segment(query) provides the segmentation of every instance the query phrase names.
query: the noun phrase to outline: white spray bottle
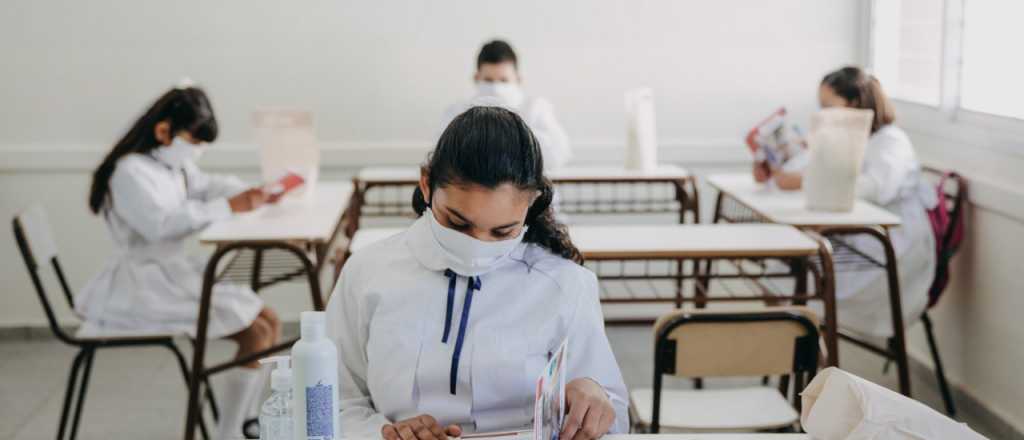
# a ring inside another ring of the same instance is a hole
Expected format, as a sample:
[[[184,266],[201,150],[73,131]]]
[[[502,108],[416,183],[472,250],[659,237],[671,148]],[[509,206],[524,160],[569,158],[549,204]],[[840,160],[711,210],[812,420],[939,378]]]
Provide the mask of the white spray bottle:
[[[333,440],[339,438],[338,371],[338,358],[336,346],[326,337],[325,313],[308,311],[301,313],[300,339],[293,345],[292,354],[294,377],[293,393],[294,397],[294,424],[295,440]]]
[[[270,396],[261,407],[259,416],[260,434],[260,440],[292,440],[294,435],[293,395],[292,372],[289,366],[289,356],[275,356],[259,360],[261,364],[276,362],[276,367],[271,374],[271,386],[272,392]]]

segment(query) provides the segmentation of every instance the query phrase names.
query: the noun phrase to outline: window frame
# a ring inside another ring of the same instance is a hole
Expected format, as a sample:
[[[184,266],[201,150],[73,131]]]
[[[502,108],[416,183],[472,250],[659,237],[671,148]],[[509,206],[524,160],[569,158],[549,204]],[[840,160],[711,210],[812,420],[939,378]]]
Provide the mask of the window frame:
[[[954,138],[960,138],[964,136],[954,132],[986,133],[988,138],[999,139],[994,143],[1002,146],[995,147],[991,142],[982,142],[980,146],[992,147],[1004,152],[1011,151],[1016,155],[1024,155],[1024,119],[966,109],[960,106],[961,80],[963,57],[964,3],[971,0],[943,0],[942,53],[939,102],[936,106],[894,97],[891,98],[901,113],[908,113],[912,116],[909,121],[928,125],[929,129],[934,129],[941,135]],[[873,0],[866,3],[865,11],[866,17],[866,50],[864,64],[873,69],[874,53],[875,3],[882,0]]]

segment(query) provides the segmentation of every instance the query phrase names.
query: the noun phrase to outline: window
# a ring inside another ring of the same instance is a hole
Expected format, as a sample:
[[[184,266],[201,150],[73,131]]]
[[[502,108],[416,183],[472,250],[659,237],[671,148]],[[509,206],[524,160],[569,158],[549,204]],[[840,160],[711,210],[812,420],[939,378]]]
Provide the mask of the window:
[[[985,123],[1001,120],[990,115],[1019,119],[1024,119],[1024,43],[1024,27],[1019,24],[1020,17],[1024,17],[1024,0],[875,0],[871,3],[870,66],[890,96],[897,100],[935,107],[951,120],[960,118]],[[1008,121],[1015,127],[1021,127],[1021,121]]]
[[[961,77],[960,104],[964,109],[1003,116],[1024,119],[1024,28],[1019,21],[1024,15],[1024,0],[964,0],[963,54]]]
[[[879,79],[888,93],[893,98],[935,106],[939,105],[941,99],[943,24],[944,10],[942,1],[930,0],[883,0],[874,2],[872,10],[872,26],[871,39],[873,72]]]

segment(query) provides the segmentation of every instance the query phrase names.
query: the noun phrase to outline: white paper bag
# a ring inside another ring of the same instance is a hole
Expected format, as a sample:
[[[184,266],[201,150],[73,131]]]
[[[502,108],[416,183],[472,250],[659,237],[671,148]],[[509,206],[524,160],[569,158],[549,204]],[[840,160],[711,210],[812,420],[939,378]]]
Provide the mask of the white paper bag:
[[[627,132],[625,168],[630,170],[651,171],[657,168],[657,149],[654,102],[652,88],[640,88],[627,91],[625,95],[625,104],[627,123]]]
[[[319,171],[320,153],[319,147],[314,131],[312,113],[308,111],[284,109],[266,109],[253,112],[253,122],[256,141],[261,149],[261,164],[262,178],[264,182],[275,182],[290,172],[298,174],[304,178],[304,184],[288,195],[300,200],[311,200],[315,189]]]
[[[804,175],[802,184],[805,194],[807,208],[811,210],[847,212],[852,210],[855,199],[856,181],[859,174],[873,118],[873,110],[842,108],[827,108],[819,111],[812,118],[810,131],[807,138],[809,153],[809,161]]]
[[[801,423],[805,431],[817,440],[911,440],[946,439],[981,440],[986,438],[971,430],[967,425],[955,421],[921,403],[834,367],[821,371],[802,392],[802,404]]]

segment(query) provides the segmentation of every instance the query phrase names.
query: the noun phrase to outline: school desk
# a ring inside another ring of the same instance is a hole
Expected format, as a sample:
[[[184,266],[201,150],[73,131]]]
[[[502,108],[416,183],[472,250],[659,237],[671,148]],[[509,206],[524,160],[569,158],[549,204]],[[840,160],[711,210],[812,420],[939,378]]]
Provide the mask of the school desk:
[[[685,222],[689,212],[691,221],[696,223],[699,216],[699,197],[694,177],[683,168],[672,165],[661,165],[650,171],[629,170],[615,166],[591,166],[567,167],[545,173],[557,188],[557,205],[560,213],[571,215],[578,214],[672,214],[678,216],[680,224]],[[361,170],[353,180],[356,188],[352,204],[354,217],[353,228],[358,227],[359,219],[366,217],[413,217],[410,202],[412,192],[419,179],[420,171],[418,167],[369,167]]]
[[[206,266],[202,288],[190,382],[185,434],[186,440],[194,439],[196,425],[201,409],[200,386],[209,376],[289,348],[296,340],[291,340],[241,359],[212,366],[205,366],[207,331],[214,282],[225,281],[248,284],[256,291],[277,283],[304,276],[309,284],[313,310],[324,310],[324,304],[319,278],[320,270],[325,262],[328,250],[342,228],[353,189],[351,182],[320,182],[307,200],[297,194],[249,213],[240,214],[213,224],[199,234],[200,243],[217,246]]]
[[[854,334],[840,330],[840,337],[895,362],[897,366],[901,393],[907,396],[911,395],[909,372],[896,256],[888,232],[889,228],[900,226],[901,220],[899,216],[864,200],[856,200],[851,212],[812,211],[806,208],[804,193],[800,191],[783,191],[770,188],[754,181],[750,173],[713,174],[707,178],[710,185],[719,191],[712,222],[767,222],[791,225],[806,230],[814,230],[828,239],[833,249],[834,264],[837,271],[852,270],[880,269],[886,271],[889,294],[889,305],[894,332],[888,347],[880,347]],[[858,235],[865,235],[876,239],[884,249],[885,259],[880,261],[860,251],[850,244],[849,238]]]

